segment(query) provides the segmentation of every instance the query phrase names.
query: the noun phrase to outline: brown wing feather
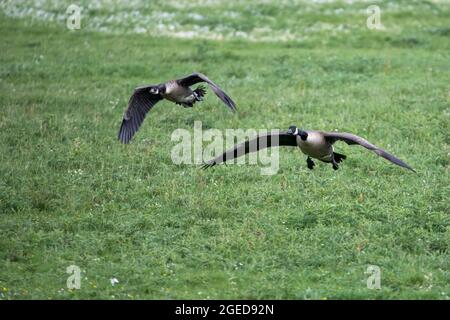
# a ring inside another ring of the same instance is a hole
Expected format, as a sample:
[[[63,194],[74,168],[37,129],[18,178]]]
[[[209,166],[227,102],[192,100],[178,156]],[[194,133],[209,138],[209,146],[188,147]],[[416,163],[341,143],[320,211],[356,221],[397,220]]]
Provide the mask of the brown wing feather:
[[[283,132],[278,132],[280,133],[260,135],[252,139],[236,145],[226,151],[221,155],[217,157],[206,162],[206,163],[201,167],[205,169],[213,166],[239,157],[249,153],[256,152],[265,148],[275,147],[282,146],[297,146],[296,137],[290,134]]]
[[[180,85],[188,87],[200,82],[206,82],[211,88],[218,97],[234,112],[236,111],[236,106],[234,102],[223,90],[207,77],[203,74],[199,73],[194,73],[184,78],[180,79],[177,80]]]
[[[138,130],[144,119],[149,110],[159,101],[163,99],[160,95],[153,94],[148,91],[154,86],[153,85],[137,87],[129,100],[127,109],[123,115],[123,119],[118,135],[118,139],[123,143],[127,144]]]
[[[360,145],[395,164],[408,169],[414,172],[416,171],[404,162],[398,158],[384,150],[372,144],[363,138],[353,134],[348,133],[330,132],[324,132],[324,137],[325,135],[326,140],[332,144],[338,140],[345,141],[348,145],[352,145],[356,144]]]

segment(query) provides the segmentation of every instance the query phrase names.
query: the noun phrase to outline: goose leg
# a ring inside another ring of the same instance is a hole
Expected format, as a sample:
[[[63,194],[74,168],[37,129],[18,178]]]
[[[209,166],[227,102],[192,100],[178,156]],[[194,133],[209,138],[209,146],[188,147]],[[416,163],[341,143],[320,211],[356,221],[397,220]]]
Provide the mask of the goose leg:
[[[309,157],[307,159],[307,167],[312,170],[314,168],[315,164],[313,160]]]
[[[333,157],[332,162],[333,168],[334,170],[338,170],[339,168],[338,164],[337,163]]]
[[[205,96],[206,92],[205,88],[202,86],[200,86],[194,90],[193,93],[193,94],[195,101],[203,101],[203,97]]]
[[[182,104],[184,108],[189,108],[193,107],[196,102],[198,101],[195,96],[195,92],[190,95],[184,98],[183,97],[183,101],[181,101],[181,105]]]

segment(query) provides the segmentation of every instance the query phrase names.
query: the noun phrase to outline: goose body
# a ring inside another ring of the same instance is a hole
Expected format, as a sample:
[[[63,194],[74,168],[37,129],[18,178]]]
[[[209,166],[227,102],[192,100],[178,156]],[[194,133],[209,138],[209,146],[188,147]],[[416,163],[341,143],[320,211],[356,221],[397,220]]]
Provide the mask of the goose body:
[[[127,108],[124,113],[122,123],[118,135],[119,140],[123,143],[129,143],[141,125],[150,109],[160,101],[164,99],[173,102],[186,108],[193,107],[196,102],[202,101],[206,91],[201,85],[194,89],[189,88],[193,85],[202,82],[207,83],[213,91],[232,112],[236,112],[236,107],[234,101],[218,86],[207,77],[200,73],[194,73],[186,77],[179,79],[171,80],[161,84],[153,85],[146,85],[136,88],[129,100]]]
[[[204,169],[233,159],[251,152],[256,152],[264,148],[284,146],[292,146],[299,147],[302,152],[307,156],[307,165],[309,169],[313,169],[315,164],[312,158],[331,164],[336,171],[340,167],[337,165],[347,157],[341,153],[334,152],[333,144],[337,141],[343,141],[350,145],[360,145],[393,163],[414,172],[414,169],[398,158],[384,150],[372,144],[363,138],[353,134],[347,133],[317,131],[315,130],[299,130],[296,126],[291,126],[288,131],[265,135],[261,135],[237,145],[236,145],[215,158],[210,160],[203,165]]]
[[[165,83],[165,90],[160,93],[163,98],[175,103],[185,105],[183,106],[193,105],[197,101],[195,97],[194,92],[190,87],[183,86],[179,84],[175,79]]]
[[[320,132],[316,131],[308,131],[308,136],[306,140],[302,140],[302,139],[298,134],[296,137],[296,141],[298,146],[304,154],[317,159],[328,162],[331,161],[331,156],[333,153],[333,146],[327,142],[324,136]]]

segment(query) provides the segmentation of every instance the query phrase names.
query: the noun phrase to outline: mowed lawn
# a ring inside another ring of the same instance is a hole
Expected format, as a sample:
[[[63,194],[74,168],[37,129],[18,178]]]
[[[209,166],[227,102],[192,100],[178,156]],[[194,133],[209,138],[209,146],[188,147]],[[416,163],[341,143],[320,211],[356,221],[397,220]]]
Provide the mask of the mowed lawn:
[[[450,293],[450,181],[449,177],[450,83],[450,28],[446,27],[391,33],[366,29],[335,35],[324,34],[304,41],[252,42],[241,40],[215,41],[194,39],[156,38],[143,34],[101,33],[83,29],[71,32],[62,25],[12,18],[0,14],[0,266],[0,299],[180,299],[246,298],[305,299],[377,299],[414,298],[449,299]],[[321,162],[311,171],[307,169],[305,156],[295,148],[280,148],[280,169],[276,175],[262,176],[257,165],[217,166],[203,172],[197,165],[176,165],[171,160],[172,132],[180,127],[193,133],[194,121],[201,121],[204,129],[285,129],[294,124],[301,128],[352,132],[395,154],[417,170],[417,175],[392,164],[362,148],[336,143],[336,150],[349,156],[337,172]],[[134,87],[186,75],[196,70],[205,73],[225,89],[237,102],[238,112],[235,116],[209,91],[204,102],[189,110],[167,102],[159,103],[150,113],[131,145],[121,145],[116,138],[123,111]],[[82,268],[81,289],[68,290],[66,268],[72,264]],[[367,289],[368,265],[377,265],[381,270],[381,290]],[[412,25],[419,14],[417,10],[410,18],[401,18]],[[113,287],[109,279],[119,280]],[[432,17],[421,21],[433,23]]]

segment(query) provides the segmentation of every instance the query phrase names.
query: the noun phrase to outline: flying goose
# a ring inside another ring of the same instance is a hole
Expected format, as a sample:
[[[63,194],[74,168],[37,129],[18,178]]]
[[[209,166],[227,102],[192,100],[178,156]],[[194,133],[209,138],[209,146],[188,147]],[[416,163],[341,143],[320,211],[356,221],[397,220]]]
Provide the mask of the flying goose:
[[[287,132],[281,132],[274,134],[260,135],[253,139],[234,146],[219,156],[206,162],[202,167],[207,168],[233,159],[251,152],[255,152],[268,147],[287,146],[298,146],[307,157],[307,168],[313,169],[315,164],[311,157],[327,163],[331,163],[334,170],[338,169],[338,163],[346,159],[345,155],[334,152],[333,145],[336,141],[340,140],[345,142],[349,145],[358,144],[399,166],[406,168],[415,172],[415,170],[398,158],[382,149],[372,144],[363,138],[353,134],[347,133],[317,131],[313,130],[303,130],[299,129],[295,126],[290,126]]]
[[[193,90],[189,87],[198,83],[203,82],[207,83],[217,96],[230,108],[232,112],[236,112],[236,106],[232,99],[218,86],[207,77],[200,73],[194,73],[183,78],[169,81],[165,83],[154,85],[145,85],[136,88],[129,100],[127,109],[124,113],[122,122],[118,136],[119,140],[123,143],[129,143],[133,136],[137,132],[147,113],[153,106],[161,100],[166,99],[184,107],[192,107],[198,101],[202,101],[206,91],[202,85]]]

